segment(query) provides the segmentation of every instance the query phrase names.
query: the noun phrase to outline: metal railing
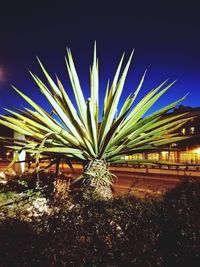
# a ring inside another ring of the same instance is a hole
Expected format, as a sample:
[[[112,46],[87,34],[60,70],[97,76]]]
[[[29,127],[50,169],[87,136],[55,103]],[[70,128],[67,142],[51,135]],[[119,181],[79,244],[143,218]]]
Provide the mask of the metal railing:
[[[200,171],[200,164],[173,164],[164,164],[160,163],[155,165],[151,165],[139,163],[137,163],[127,162],[129,161],[122,163],[111,163],[110,166],[122,167],[135,168],[139,168],[156,169],[174,170],[196,171]]]

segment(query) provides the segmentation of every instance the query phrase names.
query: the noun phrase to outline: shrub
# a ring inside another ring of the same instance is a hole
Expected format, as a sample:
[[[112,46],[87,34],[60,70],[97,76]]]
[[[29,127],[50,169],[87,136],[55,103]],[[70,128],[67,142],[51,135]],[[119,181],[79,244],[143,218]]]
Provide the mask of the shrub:
[[[4,266],[53,266],[87,266],[150,266],[149,263],[153,263],[152,266],[156,266],[157,258],[155,247],[157,241],[159,229],[158,225],[154,221],[152,215],[155,211],[153,202],[144,202],[133,197],[124,196],[110,201],[95,201],[97,202],[86,201],[81,204],[71,204],[67,209],[60,202],[60,209],[55,209],[54,214],[50,215],[45,215],[41,218],[32,219],[31,223],[23,222],[19,219],[14,220],[12,219],[1,222],[0,227],[0,234],[4,233],[1,242],[1,247],[5,248],[0,255],[0,262],[4,262]],[[27,260],[30,256],[29,265],[27,265]],[[18,254],[20,258],[18,262],[17,258]],[[17,264],[12,264],[15,260]],[[15,242],[18,237],[19,241]],[[13,255],[10,259],[9,255]]]
[[[43,243],[44,239],[39,236],[34,230],[31,224],[27,222],[22,221],[18,218],[12,219],[11,218],[4,221],[1,221],[0,226],[0,267],[10,267],[14,266],[17,267],[28,266],[26,267],[33,266],[48,266],[46,263],[44,258],[41,253]]]
[[[50,262],[54,262],[55,266],[145,266],[149,266],[150,261],[153,267],[157,265],[159,258],[157,258],[155,247],[159,234],[159,228],[156,221],[153,218],[155,215],[154,203],[151,201],[147,203],[129,196],[114,199],[111,201],[98,201],[94,202],[88,201],[72,206],[71,210],[62,210],[47,219],[46,224],[46,228],[48,232],[48,238],[47,249],[43,252]]]
[[[139,267],[162,266],[200,266],[200,214],[199,210],[200,198],[200,182],[194,182],[184,181],[175,188],[167,192],[162,199],[138,199],[132,196],[126,196],[118,197],[108,201],[83,200],[82,202],[74,202],[65,200],[58,198],[56,202],[51,202],[52,211],[50,214],[44,213],[42,217],[32,217],[30,221],[22,221],[21,217],[17,217],[17,211],[15,219],[9,218],[0,219],[0,266],[6,267],[9,266],[73,266],[135,266]]]
[[[39,191],[46,197],[51,197],[54,191],[54,185],[58,179],[59,180],[64,181],[69,180],[70,176],[69,176],[62,174],[55,176],[55,172],[47,172],[43,171],[38,174],[36,172],[30,173],[26,173],[22,175],[19,175],[7,177],[8,182],[5,184],[0,184],[0,193],[5,193],[9,191],[13,191],[17,193],[21,193],[27,191],[25,190],[29,190],[38,191],[37,184],[37,180],[39,183]]]
[[[160,240],[160,247],[162,251],[167,266],[200,266],[200,181],[191,181],[185,180],[173,189],[167,192],[164,197],[163,202],[163,218],[161,226],[162,232],[162,236]]]

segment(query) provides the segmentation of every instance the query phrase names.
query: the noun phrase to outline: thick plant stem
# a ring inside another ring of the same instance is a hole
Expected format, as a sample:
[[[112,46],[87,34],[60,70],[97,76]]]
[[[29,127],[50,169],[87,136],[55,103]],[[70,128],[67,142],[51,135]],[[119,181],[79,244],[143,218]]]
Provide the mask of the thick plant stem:
[[[113,195],[111,187],[112,186],[113,178],[114,175],[110,173],[106,162],[102,160],[96,159],[92,161],[91,161],[84,167],[83,176],[84,191],[87,192],[97,198],[106,199],[111,199]]]

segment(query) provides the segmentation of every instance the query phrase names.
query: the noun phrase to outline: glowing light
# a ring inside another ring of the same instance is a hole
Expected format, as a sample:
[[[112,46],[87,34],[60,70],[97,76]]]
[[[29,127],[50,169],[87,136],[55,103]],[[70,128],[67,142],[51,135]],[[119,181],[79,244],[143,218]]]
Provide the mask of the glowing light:
[[[168,153],[168,151],[163,151],[160,153],[164,156],[166,156]]]
[[[6,71],[4,67],[0,65],[0,82],[5,82],[6,80]]]
[[[187,134],[186,133],[186,129],[184,127],[181,132],[182,132],[183,135]]]
[[[200,155],[200,147],[196,149],[195,150],[194,152]]]

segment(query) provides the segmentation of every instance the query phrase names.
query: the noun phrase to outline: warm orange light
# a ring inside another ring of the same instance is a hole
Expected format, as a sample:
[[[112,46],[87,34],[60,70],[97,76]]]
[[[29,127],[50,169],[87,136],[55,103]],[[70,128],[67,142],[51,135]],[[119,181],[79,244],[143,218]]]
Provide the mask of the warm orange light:
[[[164,156],[166,156],[168,153],[168,151],[163,151],[160,153]]]

